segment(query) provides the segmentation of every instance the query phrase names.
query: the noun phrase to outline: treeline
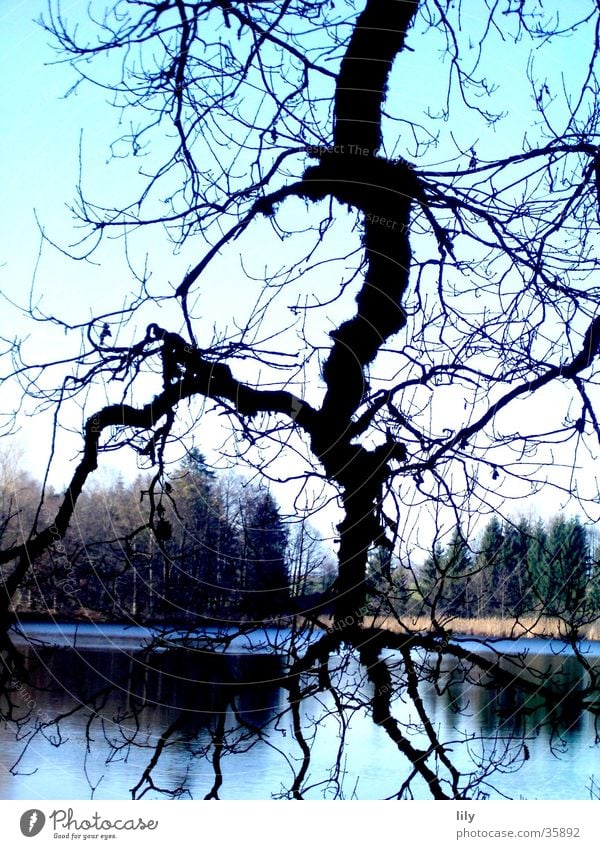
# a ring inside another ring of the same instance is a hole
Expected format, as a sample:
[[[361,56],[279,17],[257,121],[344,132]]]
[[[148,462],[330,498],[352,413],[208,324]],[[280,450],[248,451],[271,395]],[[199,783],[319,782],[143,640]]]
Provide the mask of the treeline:
[[[193,621],[199,617],[230,620],[259,620],[315,608],[319,593],[331,584],[336,573],[333,558],[307,523],[286,521],[269,490],[230,474],[216,474],[196,449],[170,475],[161,496],[151,497],[149,479],[98,485],[82,493],[66,538],[59,539],[31,566],[13,606],[18,613],[88,616],[110,619]],[[371,613],[393,612],[469,618],[496,617],[507,619],[533,614],[559,617],[576,625],[592,621],[600,615],[600,548],[593,533],[577,519],[559,515],[546,522],[524,518],[512,523],[493,517],[478,538],[469,541],[458,527],[446,545],[436,544],[422,567],[397,565],[386,549],[375,549],[370,555]],[[38,525],[49,524],[63,496],[54,493],[39,507],[39,484],[24,472],[6,469],[6,458],[0,455],[0,535],[3,548],[23,542],[38,513]],[[0,578],[8,567],[0,567]]]
[[[459,617],[478,618],[489,616],[511,618],[532,614],[555,616],[577,625],[594,620],[600,613],[600,551],[595,537],[579,519],[557,515],[546,523],[523,518],[516,523],[501,522],[497,517],[492,518],[477,541],[469,542],[458,528],[446,546],[436,545],[424,564],[415,574],[415,580],[409,588],[405,584],[407,605],[412,609]]]
[[[331,582],[332,564],[328,553],[308,524],[288,524],[269,490],[231,475],[215,475],[198,451],[192,450],[182,464],[171,474],[161,496],[150,494],[149,481],[141,478],[129,485],[120,480],[108,486],[98,486],[82,494],[66,538],[57,540],[31,568],[14,606],[17,612],[96,616],[109,619],[193,621],[200,617],[238,621],[278,616],[303,605],[301,599],[309,598]],[[1,487],[0,516],[3,546],[20,541],[25,528],[29,527],[36,509],[37,486],[21,474],[18,487],[14,481]],[[43,524],[54,515],[60,499],[58,495],[48,497],[41,510]]]

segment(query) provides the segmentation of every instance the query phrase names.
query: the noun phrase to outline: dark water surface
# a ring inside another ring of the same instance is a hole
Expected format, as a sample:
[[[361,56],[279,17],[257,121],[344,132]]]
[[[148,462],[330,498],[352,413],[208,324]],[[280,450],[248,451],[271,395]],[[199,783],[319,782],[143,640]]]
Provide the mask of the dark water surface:
[[[0,730],[0,799],[129,799],[165,730],[174,727],[151,778],[158,789],[149,789],[144,798],[163,798],[160,789],[186,788],[183,798],[204,798],[215,781],[212,759],[219,720],[233,751],[223,749],[221,799],[268,799],[288,791],[300,766],[302,752],[292,733],[288,694],[281,686],[283,653],[289,645],[290,632],[271,630],[232,639],[223,655],[207,651],[202,639],[183,649],[177,636],[151,653],[143,651],[155,634],[146,628],[115,625],[56,625],[28,623],[25,634],[14,638],[26,655],[29,673],[15,685],[21,705],[29,706],[31,722],[19,728],[13,723]],[[503,769],[480,786],[491,798],[590,799],[590,787],[600,781],[600,747],[595,746],[594,716],[565,704],[532,701],[524,713],[508,691],[476,686],[471,676],[462,675],[442,686],[422,685],[423,704],[457,768],[470,771],[493,752],[504,761]],[[301,703],[301,718],[312,750],[306,798],[385,798],[397,794],[410,769],[382,728],[375,725],[362,706],[370,686],[354,656],[338,656],[330,661],[332,679],[342,694],[350,723],[344,728],[329,691],[315,693]],[[496,641],[484,651],[492,659],[496,650],[513,654],[527,650],[527,667],[538,672],[550,670],[561,676],[569,691],[583,687],[582,669],[569,651],[556,641],[531,640],[515,642]],[[392,704],[395,717],[407,724],[412,745],[424,747],[424,737],[413,703],[400,697]],[[513,762],[515,748],[510,740],[525,734],[528,759]],[[600,644],[581,643],[589,664],[600,664]],[[413,783],[415,798],[431,798],[424,783]],[[31,731],[59,714],[64,714],[61,724]],[[481,652],[481,646],[465,639],[461,645]],[[347,743],[340,755],[339,736],[343,729]],[[388,652],[392,666],[397,658]]]

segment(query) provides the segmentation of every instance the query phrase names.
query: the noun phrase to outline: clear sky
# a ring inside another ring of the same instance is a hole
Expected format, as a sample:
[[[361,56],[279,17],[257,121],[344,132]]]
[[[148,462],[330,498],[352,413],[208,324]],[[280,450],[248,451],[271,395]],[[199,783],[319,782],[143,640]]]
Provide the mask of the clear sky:
[[[101,92],[88,87],[68,98],[64,97],[74,78],[68,66],[50,65],[56,58],[46,33],[33,22],[47,6],[38,0],[2,0],[0,7],[0,74],[5,83],[2,98],[3,129],[0,139],[0,181],[4,202],[0,207],[0,290],[16,305],[27,306],[36,268],[33,301],[43,312],[57,314],[67,322],[85,320],[90,314],[121,305],[124,294],[134,286],[123,260],[121,244],[109,242],[90,263],[74,263],[46,244],[38,264],[40,238],[38,221],[49,237],[62,245],[75,244],[83,234],[74,224],[67,205],[73,202],[79,174],[79,152],[81,143],[84,181],[91,190],[117,192],[130,177],[131,162],[108,164],[110,143],[116,134],[116,116]],[[511,119],[479,134],[479,128],[468,124],[471,112],[441,128],[446,145],[451,131],[460,145],[470,143],[475,132],[479,156],[502,154],[520,146],[521,140],[516,134],[526,125],[532,95],[523,83],[524,45],[514,51],[497,36],[489,55],[490,73],[502,69],[504,86],[494,97],[494,107],[511,109]],[[235,246],[210,272],[213,285],[204,286],[199,307],[207,333],[215,315],[226,322],[249,308],[258,293],[258,285],[224,287],[238,272],[241,252],[246,266],[258,271],[265,260],[259,229]],[[441,62],[418,51],[403,56],[390,86],[389,112],[427,109],[427,95],[438,87],[443,71]],[[27,322],[16,306],[3,302],[0,314],[0,337],[29,336],[25,348],[30,361],[63,355],[73,343],[60,329]],[[150,255],[153,285],[160,292],[179,283],[191,263],[198,258],[199,244],[189,245],[175,257],[166,241],[146,234],[135,242],[132,255],[140,270],[146,250]],[[49,415],[37,414],[24,420],[18,440],[24,444],[28,466],[39,476],[49,448]],[[80,446],[77,432],[81,422],[76,411],[68,423],[75,431],[62,442],[52,480],[61,486],[67,479]],[[583,42],[567,38],[558,41],[548,73],[558,79],[561,73],[576,74],[581,65],[572,61],[581,51]],[[61,7],[66,18],[85,18],[87,3],[66,0]],[[549,495],[532,506],[536,509],[558,509],[563,500]],[[3,409],[16,400],[14,385],[0,388]],[[119,460],[118,470],[129,476],[136,471],[131,458]],[[456,417],[461,415],[462,397],[453,400]],[[315,342],[323,344],[327,327],[319,330]],[[165,308],[162,316],[166,325],[175,315]],[[444,160],[444,143],[435,155]],[[297,206],[291,215],[301,215]]]

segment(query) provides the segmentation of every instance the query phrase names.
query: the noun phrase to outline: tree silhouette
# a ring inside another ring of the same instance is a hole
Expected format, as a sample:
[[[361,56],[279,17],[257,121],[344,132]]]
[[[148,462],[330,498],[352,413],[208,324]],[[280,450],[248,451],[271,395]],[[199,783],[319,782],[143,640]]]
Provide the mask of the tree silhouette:
[[[590,553],[585,531],[578,519],[566,520],[564,516],[557,516],[551,523],[547,533],[546,552],[540,589],[543,596],[546,600],[545,606],[548,611],[560,615],[575,615],[580,612],[585,600],[586,588],[591,576]]]
[[[526,694],[568,699],[588,710],[598,674],[591,668],[581,689],[557,695],[557,682],[531,673],[524,662],[508,668],[464,647],[435,616],[426,630],[400,618],[397,629],[366,623],[369,555],[376,548],[404,556],[414,511],[422,511],[422,536],[464,527],[509,495],[521,497],[551,484],[592,512],[597,494],[576,480],[600,436],[596,397],[600,320],[595,243],[598,225],[597,5],[589,1],[548,22],[534,2],[490,4],[465,24],[465,4],[431,0],[367,0],[357,12],[352,3],[292,0],[277,4],[171,0],[134,4],[117,0],[99,17],[93,15],[83,35],[52,2],[44,24],[78,76],[76,87],[99,83],[128,118],[113,148],[115,158],[130,157],[135,175],[130,196],[89,198],[82,185],[74,209],[86,233],[77,255],[87,259],[108,236],[162,233],[190,258],[190,268],[174,287],[156,291],[146,272],[138,276],[139,291],[128,302],[67,330],[82,337],[81,348],[55,388],[23,361],[11,373],[32,397],[65,415],[70,404],[86,408],[81,454],[61,502],[47,521],[39,517],[25,540],[4,548],[4,624],[10,624],[10,605],[30,566],[65,536],[82,492],[104,453],[132,449],[151,470],[147,525],[165,552],[173,544],[167,511],[169,467],[189,428],[202,429],[202,417],[216,411],[229,429],[220,453],[270,479],[297,481],[296,502],[314,513],[320,503],[335,501],[340,512],[336,578],[321,600],[335,605],[331,627],[304,610],[317,635],[290,652],[284,680],[292,726],[302,756],[288,794],[300,798],[309,784],[310,750],[301,715],[302,700],[317,691],[333,693],[338,714],[353,699],[387,735],[409,766],[400,797],[420,780],[436,800],[474,795],[500,760],[495,753],[485,768],[460,771],[423,705],[420,688],[449,674],[442,657]],[[586,55],[582,77],[555,78],[552,48],[564,33],[571,33]],[[228,321],[202,315],[202,299],[212,285],[223,286],[224,305],[251,288],[256,302]],[[367,686],[339,696],[329,663],[339,650],[354,653]],[[509,130],[497,134],[506,104],[526,85],[534,107],[523,125],[511,111]],[[415,745],[393,706],[400,695],[412,701],[423,742]],[[445,577],[467,594],[465,551]],[[511,56],[520,70],[516,85],[493,73]],[[103,383],[109,400],[96,410],[87,406],[90,388]],[[221,725],[214,732],[216,776],[226,737]],[[523,741],[515,738],[512,763],[525,761]]]
[[[244,520],[244,579],[245,601],[244,606],[250,615],[261,619],[267,616],[286,611],[289,594],[289,580],[286,563],[287,532],[274,499],[268,491],[259,491],[248,500]]]

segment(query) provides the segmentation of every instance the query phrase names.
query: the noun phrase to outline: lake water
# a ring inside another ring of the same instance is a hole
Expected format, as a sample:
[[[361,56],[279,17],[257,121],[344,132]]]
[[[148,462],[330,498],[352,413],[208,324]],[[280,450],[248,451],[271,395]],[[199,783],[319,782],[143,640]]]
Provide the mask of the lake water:
[[[157,634],[145,628],[116,625],[71,625],[27,624],[25,633],[14,638],[25,654],[27,670],[20,681],[15,679],[16,720],[0,730],[0,799],[128,799],[137,785],[136,797],[164,798],[163,789],[185,798],[204,798],[214,784],[215,741],[221,754],[222,781],[218,797],[225,799],[267,799],[285,796],[302,764],[302,750],[293,735],[288,693],[280,684],[284,671],[282,659],[290,644],[290,631],[269,629],[229,640],[222,655],[209,650],[201,638],[181,649],[182,633],[151,652],[142,651]],[[424,707],[451,760],[463,775],[474,771],[479,792],[490,798],[587,799],[597,794],[600,781],[600,756],[593,715],[563,703],[545,700],[515,701],[508,690],[481,687],[472,669],[451,664],[438,682],[424,683],[420,689]],[[330,675],[345,711],[340,715],[330,691],[317,688],[300,703],[300,720],[312,754],[303,783],[305,798],[395,798],[411,770],[383,729],[373,723],[366,709],[371,686],[355,656],[346,652],[330,659]],[[527,648],[526,664],[533,675],[550,670],[561,677],[568,691],[583,687],[581,668],[568,650],[555,641],[523,640],[517,644],[499,640],[485,650],[485,657],[494,659],[496,650],[514,654]],[[403,696],[393,701],[393,715],[401,721],[412,746],[425,748],[425,736],[413,702]],[[596,643],[580,644],[590,665],[600,664],[600,646]],[[161,738],[164,748],[148,782],[143,775]],[[414,779],[409,796],[431,798],[424,781]],[[388,651],[386,658],[401,676],[400,656]],[[484,772],[491,756],[502,767],[486,778]],[[59,713],[64,714],[58,726],[45,724]],[[425,654],[421,659],[426,670],[435,662]],[[481,651],[481,647],[465,639],[461,645]],[[526,741],[526,755],[517,739]],[[308,677],[306,687],[317,683]]]

